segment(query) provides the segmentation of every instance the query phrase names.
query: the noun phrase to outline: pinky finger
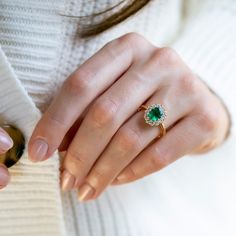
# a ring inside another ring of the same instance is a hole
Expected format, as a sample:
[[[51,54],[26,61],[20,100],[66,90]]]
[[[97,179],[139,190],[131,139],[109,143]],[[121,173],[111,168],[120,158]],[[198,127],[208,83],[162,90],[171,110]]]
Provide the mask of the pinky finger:
[[[204,145],[203,140],[206,140],[202,135],[198,125],[190,117],[186,117],[178,123],[171,129],[167,133],[167,134],[156,142],[151,145],[141,153],[124,169],[120,173],[116,178],[111,184],[113,185],[122,184],[134,181],[155,172],[160,170],[183,156]]]

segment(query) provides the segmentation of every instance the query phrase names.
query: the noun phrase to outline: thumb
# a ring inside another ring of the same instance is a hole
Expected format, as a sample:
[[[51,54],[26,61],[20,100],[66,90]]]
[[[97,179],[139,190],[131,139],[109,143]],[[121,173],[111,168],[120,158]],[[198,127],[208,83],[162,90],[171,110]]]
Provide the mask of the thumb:
[[[4,188],[9,182],[10,181],[10,177],[9,173],[7,169],[4,165],[0,164],[0,189]]]
[[[3,154],[9,150],[13,145],[13,141],[6,131],[4,129],[0,128],[0,155]]]

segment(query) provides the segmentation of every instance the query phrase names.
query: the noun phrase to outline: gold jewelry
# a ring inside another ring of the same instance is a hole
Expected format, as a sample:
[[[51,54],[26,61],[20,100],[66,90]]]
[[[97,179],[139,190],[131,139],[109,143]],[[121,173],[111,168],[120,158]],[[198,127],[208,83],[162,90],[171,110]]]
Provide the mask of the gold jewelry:
[[[11,138],[12,139],[14,144],[12,148],[11,148],[6,152],[4,154],[0,154],[0,163],[5,165],[5,166],[9,168],[17,163],[22,156],[25,148],[25,138],[21,130],[12,125],[0,120],[0,127],[7,132],[7,133]]]
[[[160,138],[166,134],[166,129],[164,123],[163,123],[166,117],[166,112],[163,106],[159,104],[154,104],[149,106],[143,105],[141,105],[138,109],[138,111],[145,110],[144,116],[145,122],[151,126],[158,126],[160,130],[160,135],[156,138]]]

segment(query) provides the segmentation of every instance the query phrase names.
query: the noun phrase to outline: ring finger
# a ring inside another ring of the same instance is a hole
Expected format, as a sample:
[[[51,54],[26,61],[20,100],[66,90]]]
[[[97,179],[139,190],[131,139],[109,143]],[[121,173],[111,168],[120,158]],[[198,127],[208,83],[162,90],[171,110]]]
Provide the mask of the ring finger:
[[[88,111],[81,125],[73,139],[69,147],[63,165],[64,169],[62,176],[62,187],[65,191],[73,187],[78,187],[83,181],[94,163],[110,141],[112,137],[123,123],[135,112],[136,107],[149,97],[156,90],[158,86],[161,87],[160,83],[157,82],[156,79],[143,81],[144,76],[139,74],[141,73],[134,69],[130,70],[121,77],[112,87],[99,97],[97,99],[92,105]],[[137,98],[136,94],[143,94]]]
[[[146,100],[157,90],[166,85],[166,81],[163,79],[167,73],[157,73],[161,68],[161,64],[157,62],[160,56],[160,52],[157,50],[148,57],[142,65],[134,63],[127,72],[122,75],[111,87],[97,98],[88,111],[81,125],[71,143],[69,147],[63,164],[64,170],[62,176],[62,189],[67,190],[79,186],[87,175],[92,166],[108,144],[115,133],[124,122],[135,112],[136,108]],[[174,75],[174,70],[168,74],[173,73]]]
[[[160,133],[160,129],[147,125],[144,120],[144,116],[143,112],[137,112],[134,116],[129,119],[118,131],[114,136],[106,149],[99,158],[86,178],[84,183],[79,190],[79,197],[81,200],[85,200],[89,198],[97,198],[101,193],[127,165],[157,137]],[[171,92],[166,88],[157,92],[150,98],[146,104],[148,106],[158,102],[164,106],[167,113],[167,116],[164,122],[167,129],[174,125],[179,120],[186,116],[191,111],[191,103],[175,99]],[[181,107],[181,109],[175,109],[175,107]]]

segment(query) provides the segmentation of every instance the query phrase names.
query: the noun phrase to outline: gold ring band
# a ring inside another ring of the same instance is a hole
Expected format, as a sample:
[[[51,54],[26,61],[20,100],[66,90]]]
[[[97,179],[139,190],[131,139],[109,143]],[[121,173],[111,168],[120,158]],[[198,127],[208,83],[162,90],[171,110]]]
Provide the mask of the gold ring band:
[[[145,110],[145,112],[144,116],[145,122],[151,126],[158,126],[160,130],[160,133],[157,138],[159,138],[163,137],[166,133],[166,128],[163,122],[165,122],[164,121],[166,117],[166,112],[163,106],[159,104],[154,104],[149,106],[143,105],[141,105],[138,109],[138,111]]]

